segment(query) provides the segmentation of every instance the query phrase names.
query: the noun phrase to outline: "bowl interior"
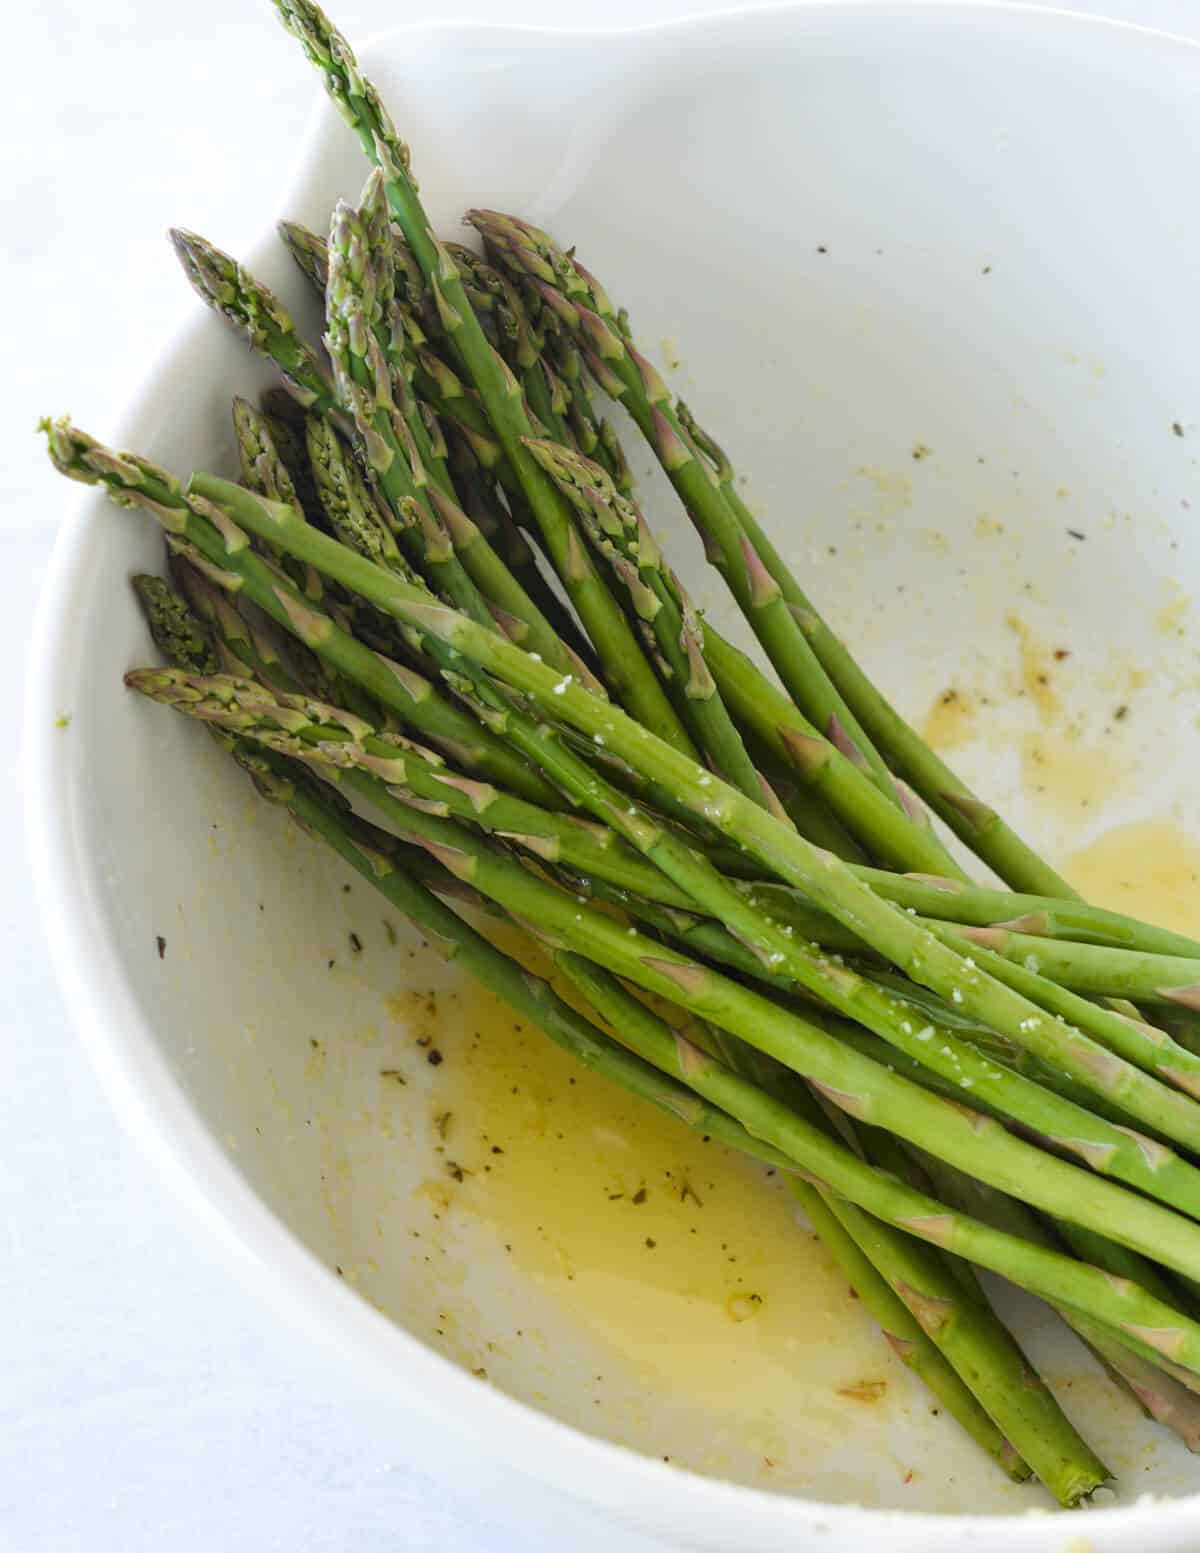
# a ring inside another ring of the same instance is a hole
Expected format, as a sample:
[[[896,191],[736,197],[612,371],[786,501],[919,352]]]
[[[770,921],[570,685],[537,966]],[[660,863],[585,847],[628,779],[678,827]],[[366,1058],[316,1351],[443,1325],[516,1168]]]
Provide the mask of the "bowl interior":
[[[1152,856],[1180,882],[1200,856],[1183,838],[1195,826],[1195,527],[1200,234],[1191,193],[1200,116],[1198,54],[1150,35],[1017,11],[813,7],[618,37],[454,29],[384,38],[363,54],[407,137],[433,214],[449,236],[469,203],[515,209],[550,228],[600,274],[673,384],[730,450],[782,548],[887,691],[1033,839],[1099,889],[1120,880],[1152,901]],[[56,817],[77,917],[137,1018],[96,1038],[153,1111],[146,1062],[293,1237],[403,1329],[491,1385],[585,1431],[718,1477],[819,1500],[946,1511],[1017,1512],[1042,1500],[997,1478],[925,1403],[849,1299],[782,1195],[569,1070],[411,933],[253,794],[198,730],[125,694],[119,673],[152,656],[125,583],[132,570],[160,568],[160,542],[147,524],[93,502],[71,533],[59,577],[44,722],[70,717],[54,738]],[[213,319],[197,318],[126,428],[130,444],[176,468],[233,465],[227,399],[269,377]],[[1185,1454],[1119,1396],[1061,1328],[1020,1306],[1029,1347],[1117,1473],[1120,1495],[1185,1492],[1196,1480]],[[352,137],[325,111],[280,214],[322,225],[333,199],[357,194],[363,171]],[[733,621],[667,489],[628,440],[648,508],[686,580],[723,626]],[[315,312],[282,251],[266,242],[249,257],[310,326]],[[761,1223],[737,1207],[760,1191]]]

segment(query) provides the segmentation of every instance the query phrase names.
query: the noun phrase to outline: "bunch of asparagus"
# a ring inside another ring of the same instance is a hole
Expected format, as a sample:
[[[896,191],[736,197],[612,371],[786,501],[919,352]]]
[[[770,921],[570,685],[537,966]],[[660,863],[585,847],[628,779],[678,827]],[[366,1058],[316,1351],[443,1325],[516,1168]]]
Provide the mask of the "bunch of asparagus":
[[[403,141],[346,42],[310,0],[274,0],[373,164],[359,206],[338,205],[327,237],[284,222],[281,237],[326,304],[324,352],[303,341],[283,305],[241,265],[192,232],[171,235],[196,292],[279,368],[286,390],[233,404],[240,480],[196,470],[185,483],[139,455],[107,449],[63,419],[44,423],[56,467],[155,518],[167,534],[169,578],[136,577],[137,595],[167,666],[131,671],[129,687],[206,723],[259,788],[530,1020],[599,1073],[788,1176],[802,1206],[900,1357],[1011,1478],[1038,1477],[1063,1506],[1081,1502],[1109,1477],[1002,1324],[974,1270],[997,1272],[1049,1302],[1154,1419],[1200,1449],[1200,943],[1088,905],[918,738],[834,635],[740,497],[730,459],[664,383],[595,276],[536,226],[486,209],[468,213],[479,250],[443,242],[429,226]],[[616,400],[655,455],[758,640],[773,678],[702,619],[651,533],[614,428],[597,406]],[[549,951],[587,1018],[473,925],[507,916]],[[1008,887],[975,884],[949,851],[929,811]]]

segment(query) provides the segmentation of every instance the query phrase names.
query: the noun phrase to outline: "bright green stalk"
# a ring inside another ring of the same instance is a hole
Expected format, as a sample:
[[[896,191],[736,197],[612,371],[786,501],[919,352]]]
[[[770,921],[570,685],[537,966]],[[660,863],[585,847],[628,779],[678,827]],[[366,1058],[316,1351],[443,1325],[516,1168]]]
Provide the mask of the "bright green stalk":
[[[854,971],[816,946],[804,944],[800,919],[796,918],[793,958],[810,962],[803,980],[767,966],[754,950],[715,920],[613,891],[594,879],[591,893],[622,906],[629,915],[693,956],[734,971],[784,995],[791,1007],[796,994],[817,1000],[855,1025],[831,1024],[805,1005],[803,1016],[866,1051],[860,1023],[888,1044],[873,1042],[869,1053],[878,1061],[890,1063],[917,1082],[1011,1120],[1087,1160],[1095,1168],[1160,1195],[1165,1179],[1153,1187],[1156,1172],[1144,1170],[1144,1150],[1163,1147],[1148,1140],[1135,1144],[1126,1128],[1124,1113],[1054,1067],[986,1032],[968,1031],[965,1038],[947,1023],[951,1012],[916,1011],[890,988]],[[1171,1184],[1165,1201],[1200,1212],[1192,1166],[1175,1161],[1192,1185]]]
[[[790,828],[566,675],[562,678],[501,637],[454,612],[306,525],[293,508],[263,501],[215,477],[195,473],[188,490],[221,507],[231,519],[316,567],[385,611],[410,624],[531,699],[543,715],[584,732],[663,790],[674,792],[706,822],[837,919],[916,982],[1075,1078],[1159,1133],[1194,1147],[1200,1140],[1200,1107],[1106,1049],[985,971],[862,884],[840,860],[815,848]],[[631,816],[605,801],[592,812],[649,855],[679,885],[693,893],[699,907],[717,917],[798,980],[813,973],[789,936],[754,909],[698,854],[674,844],[674,837],[635,810]],[[1137,1033],[1129,1023],[1127,1041]]]
[[[530,440],[527,446],[573,507],[594,551],[602,555],[627,593],[631,610],[653,634],[654,643],[667,667],[671,683],[683,699],[683,714],[712,768],[757,803],[783,815],[772,789],[755,767],[724,704],[703,655],[699,617],[663,559],[643,514],[617,490],[602,467],[570,449],[549,442]]]
[[[926,812],[901,783],[899,789],[903,810],[882,795],[866,774],[828,739],[764,676],[752,660],[726,640],[708,621],[702,622],[704,655],[726,705],[743,729],[757,736],[788,770],[827,805],[856,840],[894,869],[967,880],[931,827]]]
[[[558,796],[510,748],[459,707],[441,697],[425,677],[361,645],[307,599],[227,525],[218,509],[205,517],[185,500],[179,482],[167,471],[138,456],[108,449],[62,419],[44,422],[52,458],[60,472],[83,483],[103,485],[117,505],[147,510],[170,534],[196,548],[195,561],[218,586],[249,599],[340,674],[352,680],[462,766],[539,803],[557,804]]]
[[[381,733],[359,716],[304,695],[273,690],[248,678],[219,674],[197,675],[178,669],[147,668],[128,671],[124,681],[132,689],[204,721],[244,737],[285,735],[312,746],[312,759],[338,769],[360,768],[385,782],[394,801],[387,808],[389,816],[403,826],[410,801],[469,822],[543,859],[624,890],[652,888],[687,899],[611,830],[575,817],[547,810],[448,768],[441,757],[395,734]]]
[[[1200,1007],[1200,957],[1171,955],[1055,940],[1005,928],[965,928],[948,925],[957,935],[1077,993],[1128,998],[1141,1003],[1175,1003],[1194,1008]]]
[[[1163,1369],[1163,1356],[1150,1346],[1139,1343],[1131,1349],[1130,1337],[1063,1304],[1052,1306],[1119,1382],[1126,1384],[1138,1402],[1153,1419],[1176,1432],[1191,1451],[1200,1450],[1200,1397]],[[1048,1248],[1057,1249],[1060,1243],[1051,1229],[1015,1198],[989,1188],[922,1152],[920,1157],[932,1176],[934,1192],[948,1203],[1003,1231]],[[1174,1295],[1152,1265],[1093,1234],[1076,1237],[1072,1225],[1054,1226],[1070,1241],[1075,1252],[1116,1277],[1136,1277],[1142,1287],[1169,1301]]]
[[[375,331],[380,321],[379,277],[371,261],[367,225],[360,212],[341,201],[334,214],[329,250],[329,285],[326,293],[327,347],[333,363],[339,400],[352,416],[369,468],[394,517],[397,537],[411,561],[425,577],[431,587],[479,623],[492,624],[488,606],[458,560],[452,539],[431,499],[433,489],[405,414],[396,404],[395,396],[409,397],[406,383],[388,368]],[[405,503],[416,505],[416,522],[407,515]]]
[[[737,491],[733,468],[724,452],[687,417],[686,421],[695,442],[708,455],[720,487],[819,661],[897,775],[908,781],[958,837],[1016,891],[1074,899],[1073,889],[936,755],[869,680],[841,640],[830,629]]]
[[[466,218],[571,330],[585,342],[589,367],[602,388],[625,406],[661,464],[703,540],[710,560],[720,571],[790,695],[826,736],[868,769],[882,792],[894,796],[890,773],[847,704],[830,681],[792,615],[777,584],[766,569],[704,461],[693,450],[675,409],[674,397],[650,361],[599,314],[596,295],[573,258],[552,245],[544,233],[512,218],[476,209]]]
[[[1156,1027],[1099,1005],[1038,973],[1030,959],[1015,964],[976,938],[981,933],[987,936],[991,929],[958,931],[952,924],[932,922],[928,926],[939,941],[972,959],[984,972],[1009,989],[1052,1014],[1114,1060],[1133,1064],[1193,1097],[1200,1096],[1200,1058]],[[1173,992],[1176,999],[1186,1005],[1195,1000],[1194,961],[1166,963],[1184,967],[1187,980]],[[1147,988],[1147,992],[1158,1000],[1171,1002],[1172,992],[1166,988]],[[1097,954],[1114,957],[1125,951],[1092,950]],[[1142,1118],[1152,1127],[1158,1126],[1152,1113]],[[1170,980],[1169,970],[1162,971],[1164,983]]]
[[[1200,957],[1200,941],[1121,914],[1079,902],[1005,891],[937,876],[907,876],[872,868],[855,868],[856,874],[880,895],[914,914],[975,927],[1006,929],[1048,938],[1189,958]]]
[[[422,205],[409,167],[409,155],[373,85],[360,74],[352,50],[316,5],[307,0],[275,0],[279,15],[321,74],[329,94],[356,133],[369,159],[382,169],[392,210],[436,303],[443,330],[466,369],[538,523],[549,556],[570,597],[601,660],[609,689],[644,726],[689,756],[692,746],[630,627],[587,554],[565,503],[521,442],[534,433],[516,378],[488,341],[462,285],[460,270],[437,238]]]

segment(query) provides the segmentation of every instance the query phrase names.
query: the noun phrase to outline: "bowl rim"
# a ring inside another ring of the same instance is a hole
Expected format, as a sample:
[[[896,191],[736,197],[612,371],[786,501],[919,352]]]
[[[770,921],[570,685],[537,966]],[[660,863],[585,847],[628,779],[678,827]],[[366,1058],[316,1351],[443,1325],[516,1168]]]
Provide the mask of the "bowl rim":
[[[177,1198],[203,1226],[242,1281],[278,1313],[352,1360],[358,1377],[409,1401],[536,1483],[553,1475],[555,1488],[583,1506],[613,1512],[650,1535],[670,1536],[703,1525],[706,1546],[765,1544],[807,1532],[887,1534],[898,1550],[958,1545],[1032,1552],[1045,1546],[1045,1517],[1024,1512],[992,1516],[872,1508],[783,1495],[692,1472],[584,1432],[476,1379],[353,1293],[259,1198],[178,1087],[108,943],[101,937],[69,818],[69,781],[61,754],[58,688],[72,661],[72,598],[86,583],[85,555],[103,498],[85,489],[70,502],[56,539],[36,612],[27,674],[22,749],[26,827],[35,893],[51,957],[69,1015],[121,1123]],[[1169,31],[1024,0],[783,0],[619,27],[524,26],[449,19],[411,21],[372,33],[356,50],[365,63],[401,39],[540,37],[577,43],[646,39],[673,32],[700,35],[773,24],[870,33],[873,26],[922,14],[952,27],[1000,16],[1039,27],[1098,32],[1200,53],[1200,43]],[[158,349],[117,419],[117,446],[133,439],[152,406],[157,381],[211,322],[205,310],[191,309]],[[1195,1495],[1111,1508],[1087,1525],[1124,1539],[1138,1533],[1180,1531],[1200,1525],[1200,1489]],[[280,209],[303,187],[330,120],[327,98],[318,92],[281,191]],[[245,249],[252,266],[274,249],[274,226]]]

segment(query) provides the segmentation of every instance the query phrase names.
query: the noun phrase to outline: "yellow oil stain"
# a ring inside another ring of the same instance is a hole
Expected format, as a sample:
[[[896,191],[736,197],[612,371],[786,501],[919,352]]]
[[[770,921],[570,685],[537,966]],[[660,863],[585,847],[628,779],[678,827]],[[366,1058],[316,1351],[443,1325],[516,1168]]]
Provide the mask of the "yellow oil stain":
[[[1001,521],[987,514],[979,514],[975,522],[975,531],[978,536],[984,538],[999,536],[1005,534],[1005,526]]]
[[[1069,729],[1062,733],[1042,730],[1027,733],[1021,737],[1022,779],[1024,791],[1034,801],[1052,807],[1061,814],[1098,809],[1118,791],[1127,773],[1121,762],[1110,749],[1082,741]]]
[[[949,686],[936,697],[927,714],[921,729],[925,741],[936,750],[951,750],[968,744],[975,738],[977,731],[975,719],[978,711],[978,703],[975,697],[959,687]]]
[[[1006,615],[1006,623],[1018,638],[1022,688],[1033,704],[1043,725],[1049,725],[1058,721],[1061,715],[1061,704],[1054,688],[1053,664],[1055,652],[1066,652],[1063,648],[1054,649],[1039,641],[1027,624],[1015,612]]]
[[[677,341],[672,337],[668,336],[661,339],[660,346],[663,360],[669,370],[676,371],[680,369],[683,364],[681,355]]]
[[[913,483],[911,477],[904,475],[892,475],[874,466],[860,465],[855,468],[856,475],[870,484],[879,502],[892,512],[912,507]]]
[[[1167,599],[1154,615],[1154,622],[1157,629],[1164,634],[1174,636],[1184,635],[1186,618],[1191,608],[1191,596],[1174,580],[1167,583]]]
[[[1064,863],[1065,876],[1090,902],[1147,920],[1193,937],[1200,937],[1200,840],[1169,819],[1151,819],[1113,827],[1089,845],[1071,854]]]
[[[441,1001],[436,1039],[445,1052],[437,1104],[453,1114],[437,1159],[441,1165],[419,1189],[438,1213],[471,1220],[520,1275],[563,1306],[574,1328],[597,1344],[613,1368],[660,1394],[720,1407],[743,1432],[770,1425],[767,1453],[822,1448],[850,1435],[867,1389],[878,1406],[903,1408],[912,1394],[908,1378],[803,1220],[784,1181],[594,1074],[483,988],[471,983]]]

